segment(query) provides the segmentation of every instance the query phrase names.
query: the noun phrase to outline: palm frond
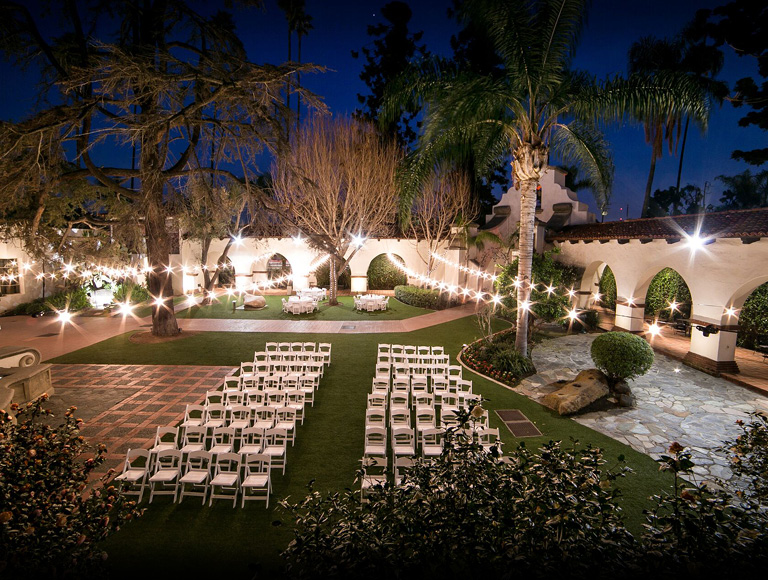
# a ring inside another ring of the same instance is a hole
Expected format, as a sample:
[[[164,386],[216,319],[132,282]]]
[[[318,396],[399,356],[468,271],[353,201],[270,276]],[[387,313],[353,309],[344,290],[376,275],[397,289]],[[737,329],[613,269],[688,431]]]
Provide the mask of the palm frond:
[[[567,124],[560,124],[556,125],[551,144],[551,151],[566,163],[573,163],[583,171],[584,179],[588,182],[599,208],[607,207],[610,198],[614,169],[609,147],[602,134],[594,125],[587,124],[574,120]]]
[[[681,118],[687,115],[705,130],[708,122],[710,102],[700,85],[687,74],[670,71],[663,71],[650,76],[638,74],[625,79],[620,77],[613,77],[589,87],[583,87],[566,110],[577,118],[590,122],[619,122],[625,120],[644,122],[660,118]]]
[[[587,11],[588,0],[548,0],[540,3],[540,9],[537,15],[537,24],[539,40],[535,52],[536,59],[537,85],[542,86],[548,85],[551,78],[559,76],[569,65],[585,23]]]

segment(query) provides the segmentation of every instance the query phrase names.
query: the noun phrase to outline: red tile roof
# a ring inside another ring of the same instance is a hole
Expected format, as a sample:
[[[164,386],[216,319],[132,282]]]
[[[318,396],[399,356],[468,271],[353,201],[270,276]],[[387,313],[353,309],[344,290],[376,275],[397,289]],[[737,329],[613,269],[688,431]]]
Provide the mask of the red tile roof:
[[[697,214],[655,218],[649,218],[568,226],[557,232],[549,232],[546,239],[550,242],[563,241],[595,240],[646,239],[680,239],[686,234],[691,235],[698,231],[701,238],[757,238],[768,237],[768,208],[737,210],[703,214]]]

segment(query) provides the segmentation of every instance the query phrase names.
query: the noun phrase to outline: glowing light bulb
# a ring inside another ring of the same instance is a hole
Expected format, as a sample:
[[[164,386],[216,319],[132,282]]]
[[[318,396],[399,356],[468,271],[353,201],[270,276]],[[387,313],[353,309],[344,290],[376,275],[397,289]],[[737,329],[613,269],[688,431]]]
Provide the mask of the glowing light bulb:
[[[571,309],[568,313],[568,317],[571,321],[575,321],[578,317],[578,313],[576,309],[574,308],[575,309]]]
[[[551,285],[546,287],[546,292],[550,297],[555,291],[555,287]]]
[[[627,305],[630,306],[634,306],[635,302],[635,301],[634,297],[629,297],[627,300]]]
[[[72,318],[72,315],[67,311],[66,310],[58,312],[58,321],[62,323],[63,324],[70,323]]]
[[[530,311],[531,303],[527,300],[523,300],[520,304],[519,308],[526,312]]]
[[[164,305],[164,298],[161,296],[160,296],[156,298],[153,303],[154,305],[160,307]]]
[[[679,305],[679,304],[674,300],[670,302],[668,308],[673,312],[677,310]]]
[[[648,328],[649,333],[653,336],[658,336],[661,332],[660,326],[659,325],[657,321],[654,321],[653,323],[649,325],[649,330]]]
[[[592,297],[595,302],[599,302],[601,298],[601,294],[599,292],[595,292],[592,296]]]
[[[128,302],[123,302],[125,303],[121,303],[118,309],[118,312],[124,316],[126,316],[132,313],[132,309],[133,309],[132,305]]]
[[[705,244],[707,240],[699,235],[698,231],[691,236],[687,235],[685,236],[686,240],[686,246],[694,253],[700,249],[702,249]]]
[[[243,241],[240,235],[238,234],[232,237],[232,239],[234,244],[238,246],[241,246],[243,242]]]
[[[570,298],[571,298],[575,297],[576,293],[576,291],[572,288],[567,291],[567,292]]]
[[[727,307],[725,311],[725,314],[730,317],[735,316],[737,311],[738,310],[732,307]]]
[[[492,297],[492,300],[495,305],[497,305],[501,303],[501,297],[497,294]]]

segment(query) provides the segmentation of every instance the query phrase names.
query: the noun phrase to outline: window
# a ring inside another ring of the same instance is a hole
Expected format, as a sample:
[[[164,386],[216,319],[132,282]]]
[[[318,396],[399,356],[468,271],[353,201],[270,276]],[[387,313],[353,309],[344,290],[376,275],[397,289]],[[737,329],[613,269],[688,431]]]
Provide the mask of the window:
[[[0,296],[11,294],[16,294],[20,293],[19,276],[18,266],[16,260],[8,259],[0,259]]]

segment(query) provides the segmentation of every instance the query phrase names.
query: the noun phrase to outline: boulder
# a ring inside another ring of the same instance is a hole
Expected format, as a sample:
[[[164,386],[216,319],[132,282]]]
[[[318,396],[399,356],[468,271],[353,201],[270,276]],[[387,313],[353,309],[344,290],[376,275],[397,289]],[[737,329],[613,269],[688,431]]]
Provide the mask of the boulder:
[[[245,310],[258,310],[262,309],[266,307],[266,302],[265,297],[260,295],[256,295],[246,294],[244,298],[244,302],[243,306]]]
[[[620,407],[624,407],[629,408],[635,406],[635,396],[631,394],[619,394],[617,398],[617,403]]]
[[[558,390],[546,395],[542,402],[547,406],[555,410],[561,415],[570,415],[576,413],[596,401],[609,395],[610,391],[607,377],[599,369],[589,369],[580,372],[575,379],[567,383]]]

